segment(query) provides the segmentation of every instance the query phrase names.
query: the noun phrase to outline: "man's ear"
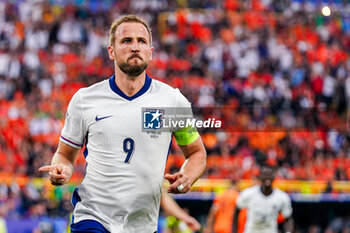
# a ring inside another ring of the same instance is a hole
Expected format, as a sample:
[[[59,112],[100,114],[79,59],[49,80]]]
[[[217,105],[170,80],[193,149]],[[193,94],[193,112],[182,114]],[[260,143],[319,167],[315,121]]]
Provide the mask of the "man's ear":
[[[152,60],[153,52],[154,48],[152,46],[150,52],[150,56],[149,60]]]
[[[109,56],[110,59],[113,60],[115,59],[114,47],[110,45],[107,47],[107,48]]]

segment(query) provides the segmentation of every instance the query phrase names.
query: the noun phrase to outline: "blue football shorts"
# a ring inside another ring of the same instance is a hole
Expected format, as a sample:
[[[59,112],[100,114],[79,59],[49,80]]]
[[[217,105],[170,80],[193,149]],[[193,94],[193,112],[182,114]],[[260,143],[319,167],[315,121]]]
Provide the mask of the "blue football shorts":
[[[71,224],[71,233],[110,233],[102,224],[94,220],[82,220],[77,223],[73,224]]]
[[[71,224],[71,233],[110,233],[102,224],[97,221],[93,220],[83,220],[79,222],[74,224]],[[153,232],[156,233],[157,233],[157,231]]]

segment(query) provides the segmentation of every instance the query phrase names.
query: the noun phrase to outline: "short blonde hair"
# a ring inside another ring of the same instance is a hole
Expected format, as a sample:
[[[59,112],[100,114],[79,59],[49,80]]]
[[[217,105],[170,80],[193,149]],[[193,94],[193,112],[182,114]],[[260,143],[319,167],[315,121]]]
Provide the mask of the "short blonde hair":
[[[109,33],[110,41],[110,46],[114,46],[115,40],[115,33],[118,26],[123,23],[127,22],[131,22],[140,23],[144,25],[147,30],[148,31],[150,44],[152,44],[152,37],[150,28],[148,24],[141,18],[135,15],[127,15],[117,19],[115,19],[111,25]]]

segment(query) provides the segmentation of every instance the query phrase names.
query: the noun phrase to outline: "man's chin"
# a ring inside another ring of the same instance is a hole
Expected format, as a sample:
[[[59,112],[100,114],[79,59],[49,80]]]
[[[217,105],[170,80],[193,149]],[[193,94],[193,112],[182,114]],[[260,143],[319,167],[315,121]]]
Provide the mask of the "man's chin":
[[[127,64],[123,63],[125,64],[120,64],[119,67],[123,72],[129,76],[133,77],[137,77],[138,76],[143,72],[146,70],[148,64],[136,64],[130,65],[132,64]]]
[[[131,60],[127,63],[131,66],[142,66],[142,64],[141,60],[140,60],[134,59],[136,60]]]

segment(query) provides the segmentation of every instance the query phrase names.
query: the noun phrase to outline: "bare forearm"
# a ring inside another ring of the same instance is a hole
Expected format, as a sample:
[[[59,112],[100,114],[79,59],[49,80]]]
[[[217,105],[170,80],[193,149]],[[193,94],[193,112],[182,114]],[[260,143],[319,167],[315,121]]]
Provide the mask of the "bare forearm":
[[[56,185],[63,185],[67,183],[71,177],[73,173],[73,166],[80,149],[72,147],[62,142],[59,142],[58,148],[56,152],[53,157],[50,165],[43,166],[39,168],[39,171],[44,172],[49,172],[49,176],[50,178],[51,184]]]
[[[189,176],[191,183],[191,185],[200,177],[204,170],[206,165],[206,157],[205,153],[202,152],[204,151],[199,151],[193,154],[187,159],[186,160],[182,166],[181,171],[185,174]]]
[[[213,204],[214,206],[211,209],[208,216],[207,221],[207,228],[208,232],[212,232],[213,230],[214,222],[217,211],[217,208],[219,208],[215,206],[215,204]]]
[[[236,208],[234,213],[233,220],[233,228],[232,226],[233,233],[237,233],[238,223],[238,217],[240,210],[241,209]]]
[[[184,222],[194,231],[195,231],[199,230],[201,226],[199,222],[180,207],[172,197],[164,190],[162,190],[162,193],[161,206],[165,212],[169,215],[171,215]]]
[[[52,165],[61,165],[66,166],[69,170],[71,176],[73,172],[74,162],[74,161],[69,160],[66,156],[58,151],[56,151],[52,159],[51,164]]]
[[[285,220],[284,227],[285,232],[292,233],[293,231],[294,226],[294,222],[292,217],[289,217],[289,218]]]
[[[180,146],[181,149],[186,159],[185,163],[182,166],[180,171],[176,173],[172,174],[165,174],[165,178],[172,184],[168,187],[168,192],[175,193],[175,194],[188,192],[193,184],[200,176],[203,172],[205,168],[206,164],[206,152],[200,137],[196,141],[188,145]]]
[[[162,196],[162,201],[161,205],[164,211],[169,215],[171,215],[177,218],[178,219],[183,220],[187,218],[188,216],[188,214],[180,208],[173,198],[170,197],[167,193],[163,191]]]
[[[53,157],[51,163],[51,165],[62,165],[67,167],[71,173],[72,174],[75,161],[80,150],[81,149],[71,147],[66,144],[62,142],[60,142],[58,146],[58,148]]]

